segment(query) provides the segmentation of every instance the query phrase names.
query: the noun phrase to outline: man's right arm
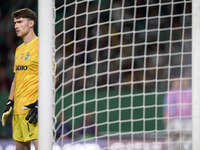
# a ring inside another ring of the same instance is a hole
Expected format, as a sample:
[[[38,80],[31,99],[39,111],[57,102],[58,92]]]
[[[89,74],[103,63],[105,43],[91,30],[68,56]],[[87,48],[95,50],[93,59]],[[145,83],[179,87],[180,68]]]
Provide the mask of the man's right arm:
[[[13,100],[14,100],[14,95],[16,82],[16,73],[13,80],[13,81],[11,85],[11,87],[9,97],[8,99]]]

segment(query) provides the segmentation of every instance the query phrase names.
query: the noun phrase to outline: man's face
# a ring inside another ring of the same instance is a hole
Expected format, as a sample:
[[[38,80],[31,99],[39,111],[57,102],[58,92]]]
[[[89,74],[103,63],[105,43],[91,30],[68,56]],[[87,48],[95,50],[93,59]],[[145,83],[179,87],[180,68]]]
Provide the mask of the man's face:
[[[33,26],[32,21],[33,23],[33,21],[27,18],[14,18],[15,27],[14,25],[14,27],[16,31],[17,36],[20,37],[24,37],[28,34],[30,30]]]

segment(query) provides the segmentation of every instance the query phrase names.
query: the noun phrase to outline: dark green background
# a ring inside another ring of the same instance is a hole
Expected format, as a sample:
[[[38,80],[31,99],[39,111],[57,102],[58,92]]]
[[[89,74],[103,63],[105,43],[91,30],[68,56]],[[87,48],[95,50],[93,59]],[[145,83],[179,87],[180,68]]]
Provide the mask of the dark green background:
[[[111,132],[115,132],[122,131],[120,132],[135,131],[141,131],[160,130],[164,129],[163,121],[162,116],[163,118],[163,94],[156,94],[150,92],[145,94],[140,91],[137,91],[133,93],[128,93],[127,91],[123,91],[119,93],[115,91],[110,91],[109,93],[105,90],[98,91],[94,89],[95,90],[76,92],[72,95],[72,93],[64,93],[68,96],[61,98],[60,95],[62,93],[58,92],[56,95],[57,102],[56,106],[56,114],[62,109],[63,109],[68,120],[69,124],[75,124],[74,129],[84,120],[83,115],[87,111],[94,113],[93,118],[97,117],[96,123],[101,124],[99,127],[100,132],[107,132],[108,130]],[[105,123],[109,121],[109,124]]]

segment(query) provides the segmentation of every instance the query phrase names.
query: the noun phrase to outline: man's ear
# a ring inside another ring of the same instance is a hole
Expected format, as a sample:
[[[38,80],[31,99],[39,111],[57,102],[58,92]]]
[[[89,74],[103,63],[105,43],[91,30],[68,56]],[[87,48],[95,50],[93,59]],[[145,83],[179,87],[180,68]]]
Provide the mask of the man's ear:
[[[32,20],[30,20],[29,25],[31,29],[34,25],[34,21]]]

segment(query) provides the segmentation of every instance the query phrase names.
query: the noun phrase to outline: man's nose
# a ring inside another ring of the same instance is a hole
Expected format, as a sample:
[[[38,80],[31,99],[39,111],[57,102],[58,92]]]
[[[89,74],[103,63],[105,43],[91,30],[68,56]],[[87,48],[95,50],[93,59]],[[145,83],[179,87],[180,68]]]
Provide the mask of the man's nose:
[[[15,29],[18,28],[17,22],[14,27]]]

